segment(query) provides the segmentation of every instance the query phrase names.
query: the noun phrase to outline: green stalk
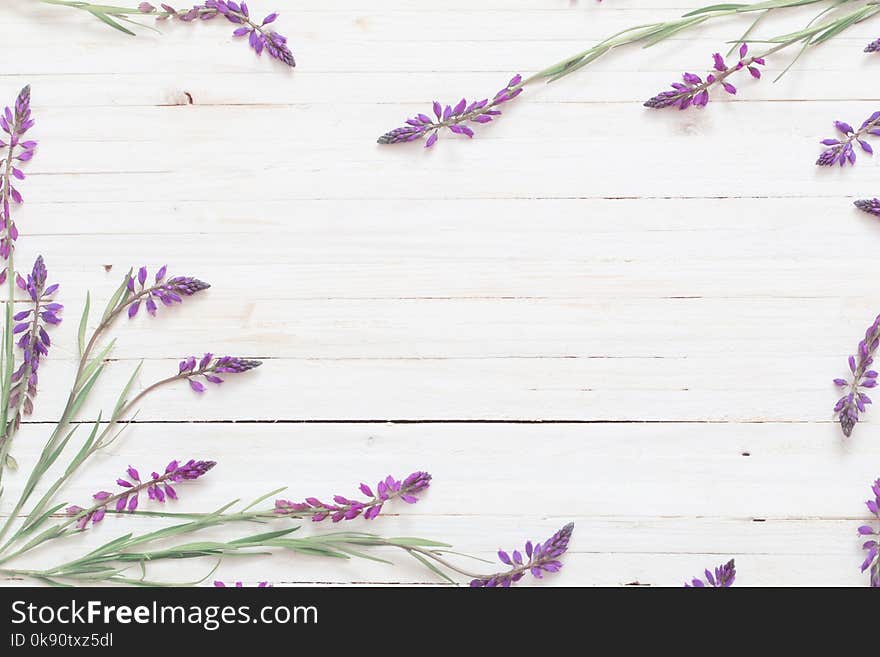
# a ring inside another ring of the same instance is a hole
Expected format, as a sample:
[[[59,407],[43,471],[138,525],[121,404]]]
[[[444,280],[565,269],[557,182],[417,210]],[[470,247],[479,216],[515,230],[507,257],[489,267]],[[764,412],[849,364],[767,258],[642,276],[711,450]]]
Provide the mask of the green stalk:
[[[0,499],[3,493],[2,480],[12,443],[12,434],[8,422],[9,403],[12,385],[12,376],[14,369],[14,356],[13,315],[15,296],[15,279],[14,256],[15,250],[13,246],[10,251],[7,263],[7,293],[4,336],[3,341],[3,357],[2,390],[0,390],[0,444]],[[4,207],[8,202],[9,188],[14,152],[14,140],[10,138],[5,165],[3,192],[0,198],[0,207]],[[12,217],[6,217],[7,227]]]
[[[24,523],[16,533],[12,535],[0,549],[0,554],[5,553],[18,539],[31,532],[47,519],[44,512],[60,489],[78,469],[95,453],[115,440],[116,436],[110,435],[122,421],[137,405],[146,396],[159,388],[171,383],[185,379],[189,373],[180,373],[156,382],[145,388],[130,401],[124,403],[116,409],[103,431],[95,437],[100,419],[96,423],[91,436],[75,458],[44,494],[26,517]],[[4,538],[23,503],[16,506],[16,511],[9,517],[0,532],[0,539]]]
[[[127,281],[131,274],[129,270],[107,305],[99,323],[92,333],[87,343],[82,346],[80,358],[71,390],[61,416],[43,449],[37,464],[32,471],[17,503],[0,529],[0,541],[5,538],[16,518],[30,498],[42,477],[60,455],[60,447],[71,437],[70,433],[62,440],[76,412],[83,404],[103,371],[102,361],[113,347],[113,342],[93,359],[92,354],[102,336],[109,330],[125,308],[154,291],[155,286],[130,295],[126,286]],[[82,462],[76,462],[70,465],[63,480],[57,481],[50,491],[53,495]],[[80,335],[84,335],[85,327],[88,317],[88,300],[80,325]],[[28,520],[32,519],[46,507],[42,502],[28,514]],[[110,428],[124,416],[116,410],[110,422]],[[8,547],[8,543],[0,550],[0,554]],[[144,392],[136,399],[142,399]],[[44,495],[44,500],[47,504],[48,500]]]
[[[522,86],[540,80],[555,81],[598,59],[612,50],[622,46],[643,42],[645,48],[654,45],[680,32],[696,27],[704,22],[735,15],[812,5],[830,1],[828,0],[768,0],[751,4],[723,4],[706,6],[687,13],[680,18],[671,21],[651,23],[628,28],[611,36],[591,47],[537,72],[523,81]],[[843,0],[835,3],[842,5],[856,0]]]

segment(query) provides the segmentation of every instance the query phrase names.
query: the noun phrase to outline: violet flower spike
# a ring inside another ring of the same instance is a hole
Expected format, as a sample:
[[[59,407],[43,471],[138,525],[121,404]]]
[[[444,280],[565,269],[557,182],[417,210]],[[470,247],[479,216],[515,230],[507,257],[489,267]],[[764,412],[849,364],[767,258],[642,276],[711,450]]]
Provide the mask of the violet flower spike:
[[[502,563],[511,567],[508,570],[474,579],[470,582],[470,587],[509,587],[524,577],[526,573],[530,573],[533,577],[541,579],[545,573],[556,573],[564,566],[559,559],[567,550],[574,527],[574,523],[569,523],[544,542],[533,545],[531,541],[527,541],[524,547],[524,551],[513,550],[510,554],[500,549],[497,556]]]
[[[0,116],[0,129],[6,134],[0,135],[0,149],[4,149],[0,161],[0,219],[0,255],[4,260],[8,258],[19,234],[11,214],[11,204],[19,205],[23,203],[23,197],[13,183],[13,179],[23,181],[26,177],[21,168],[21,164],[30,161],[33,157],[38,142],[25,139],[25,135],[35,123],[31,116],[30,101],[30,86],[25,86],[19,94],[13,108],[7,106]]]
[[[712,87],[720,85],[727,93],[733,95],[737,93],[736,87],[726,80],[730,75],[745,68],[754,79],[761,79],[761,70],[757,67],[765,64],[764,57],[748,57],[748,46],[744,42],[739,49],[739,59],[735,65],[728,67],[723,57],[718,52],[713,55],[714,70],[706,76],[705,80],[696,74],[685,72],[682,77],[682,82],[676,82],[671,85],[672,89],[658,94],[644,103],[645,107],[656,109],[671,107],[677,107],[682,110],[692,107],[703,107],[707,105],[710,99],[709,91]]]
[[[880,587],[880,559],[878,559],[878,551],[880,530],[876,530],[870,525],[865,524],[859,527],[857,531],[859,536],[863,537],[862,549],[866,552],[866,556],[861,566],[862,573],[870,569],[870,587]],[[866,506],[875,519],[880,520],[880,478],[871,485],[872,498],[865,502]]]
[[[279,14],[273,11],[260,21],[253,20],[247,3],[228,0],[205,0],[204,4],[199,4],[187,9],[177,10],[167,4],[162,4],[159,9],[147,2],[140,3],[138,9],[141,13],[156,16],[158,20],[175,19],[188,23],[197,20],[209,20],[221,15],[229,22],[237,25],[232,34],[236,37],[247,37],[249,46],[259,55],[265,50],[271,57],[282,62],[290,67],[295,67],[296,63],[293,55],[287,43],[287,38],[267,26],[275,22]]]
[[[880,39],[876,39],[868,44],[864,49],[864,53],[872,53],[880,51]]]
[[[735,560],[732,559],[726,563],[715,568],[714,573],[707,568],[704,572],[705,580],[694,578],[684,584],[684,588],[701,588],[705,587],[726,588],[732,586],[736,577]]]
[[[880,315],[878,315],[871,326],[866,330],[864,339],[859,342],[857,349],[857,355],[850,355],[848,359],[848,365],[852,375],[851,379],[837,378],[832,382],[838,387],[846,389],[845,394],[837,400],[833,410],[838,416],[838,420],[845,436],[849,437],[858,421],[860,413],[864,413],[867,405],[872,403],[872,399],[864,391],[878,386],[878,372],[870,368],[873,363],[875,351],[880,344]]]
[[[174,484],[199,479],[217,464],[213,461],[197,461],[192,459],[181,465],[177,460],[170,461],[163,473],[152,472],[149,480],[143,481],[137,469],[129,466],[126,472],[127,478],[120,478],[115,482],[122,490],[116,493],[101,490],[93,495],[94,503],[90,508],[71,506],[67,508],[67,514],[80,530],[85,529],[89,523],[96,524],[102,521],[110,508],[119,513],[132,513],[139,507],[139,494],[145,490],[149,499],[163,504],[168,499],[175,500],[179,498]]]
[[[47,270],[42,256],[38,256],[30,273],[24,278],[20,275],[16,276],[16,285],[29,295],[30,307],[13,314],[13,334],[17,337],[16,344],[23,354],[22,363],[13,373],[11,381],[9,426],[16,431],[20,425],[22,415],[32,415],[38,384],[38,371],[42,356],[47,356],[51,341],[46,328],[62,323],[59,315],[63,309],[62,305],[51,299],[59,287],[57,284],[47,285]]]
[[[515,98],[523,91],[524,83],[521,75],[516,75],[508,83],[506,87],[498,91],[491,101],[487,99],[468,103],[463,97],[454,107],[446,104],[445,109],[438,101],[434,101],[432,109],[435,119],[421,113],[407,120],[405,126],[389,131],[378,138],[377,144],[394,144],[410,142],[425,138],[424,146],[429,149],[437,142],[441,128],[446,128],[452,133],[472,138],[475,133],[468,124],[487,124],[502,113],[497,107]]]
[[[193,355],[180,362],[178,374],[179,378],[186,379],[194,392],[201,393],[205,392],[206,387],[200,378],[212,384],[219,385],[225,380],[218,374],[240,374],[259,367],[262,363],[261,361],[230,356],[216,357],[211,353],[206,353],[199,359]]]
[[[296,502],[280,499],[275,501],[274,514],[293,517],[311,517],[313,522],[321,522],[329,517],[333,523],[356,518],[362,515],[367,520],[375,519],[381,512],[385,503],[395,499],[399,499],[409,504],[415,504],[418,500],[418,495],[430,486],[431,476],[428,472],[418,471],[411,474],[402,481],[389,476],[378,483],[375,490],[362,482],[359,488],[361,493],[370,499],[363,501],[352,500],[340,495],[335,495],[333,504],[323,502],[315,497],[306,498],[304,502]]]
[[[873,155],[873,148],[865,139],[868,135],[880,136],[880,111],[876,111],[863,122],[857,131],[850,124],[840,121],[835,121],[834,126],[843,136],[839,138],[832,138],[824,139],[820,143],[826,147],[815,162],[817,166],[832,166],[836,164],[842,167],[848,163],[853,166],[856,161],[856,150],[853,144],[858,143],[861,150],[869,155]]]
[[[876,198],[871,199],[861,199],[854,201],[854,205],[860,210],[869,214],[880,217],[880,199]]]
[[[211,287],[209,284],[192,277],[180,276],[171,278],[166,280],[167,266],[163,266],[154,274],[152,284],[146,284],[149,277],[147,267],[140,267],[136,273],[128,276],[127,289],[129,296],[124,303],[128,306],[127,314],[130,319],[138,315],[142,302],[148,314],[155,316],[159,303],[166,306],[171,306],[177,303],[182,303],[184,297],[188,297]]]

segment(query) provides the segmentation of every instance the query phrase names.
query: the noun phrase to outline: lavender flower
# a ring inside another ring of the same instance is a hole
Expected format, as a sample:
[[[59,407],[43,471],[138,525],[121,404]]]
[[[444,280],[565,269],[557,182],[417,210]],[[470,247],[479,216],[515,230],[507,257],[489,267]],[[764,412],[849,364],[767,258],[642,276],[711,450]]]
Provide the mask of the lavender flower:
[[[848,359],[848,364],[852,375],[852,379],[837,378],[833,381],[836,386],[848,389],[845,395],[839,398],[834,407],[834,411],[838,416],[838,420],[845,436],[849,438],[855,425],[859,420],[859,413],[865,412],[867,404],[871,404],[873,400],[862,390],[877,387],[878,372],[869,368],[873,362],[873,355],[880,343],[880,316],[879,314],[870,327],[866,330],[864,339],[859,342],[857,349],[858,357],[850,355]]]
[[[140,267],[136,275],[129,275],[127,282],[127,289],[131,296],[125,301],[128,308],[128,317],[133,318],[138,314],[142,301],[149,315],[155,316],[157,309],[157,301],[167,306],[182,302],[182,297],[191,296],[210,287],[209,284],[192,277],[176,277],[166,280],[167,266],[162,266],[155,275],[153,285],[147,286],[148,271],[146,267]]]
[[[880,39],[876,39],[870,43],[865,47],[864,52],[871,53],[880,51]]]
[[[734,582],[736,573],[735,566],[735,560],[732,559],[726,563],[715,568],[714,573],[708,569],[704,570],[705,581],[698,578],[694,578],[689,582],[684,585],[687,589],[692,587],[699,588],[705,587],[726,588],[732,586]]]
[[[271,588],[274,586],[266,581],[258,582],[257,588]],[[227,584],[221,581],[214,581],[212,586],[219,588],[226,588]],[[244,586],[241,581],[236,581],[233,586],[237,588],[241,588]]]
[[[567,550],[574,527],[574,523],[568,523],[545,542],[533,545],[531,541],[527,541],[524,547],[524,554],[517,550],[513,550],[510,554],[500,549],[497,556],[502,563],[512,567],[509,570],[483,577],[473,579],[470,583],[470,587],[508,587],[522,578],[527,571],[533,576],[540,579],[545,572],[552,573],[558,572],[563,564],[558,560]]]
[[[861,566],[861,571],[864,572],[870,568],[870,583],[871,587],[880,587],[880,560],[878,560],[878,541],[877,537],[880,531],[875,530],[871,525],[863,525],[858,528],[858,534],[863,537],[873,537],[868,539],[863,543],[862,547],[867,553],[866,557]],[[865,503],[869,511],[878,519],[880,519],[880,478],[872,484],[871,490],[873,494],[873,498],[866,501]]]
[[[212,353],[205,353],[201,359],[192,356],[180,362],[178,376],[187,380],[194,391],[200,394],[206,390],[205,385],[197,377],[202,377],[210,383],[219,385],[225,380],[216,374],[239,374],[253,369],[262,365],[261,361],[229,356],[215,358]]]
[[[853,203],[859,210],[875,216],[880,216],[880,199],[876,198],[871,199],[863,199],[857,200]]]
[[[852,166],[856,160],[856,152],[852,142],[857,142],[862,150],[869,155],[873,155],[873,147],[863,138],[869,134],[876,136],[880,135],[880,111],[876,111],[863,122],[858,130],[854,130],[850,124],[840,121],[835,121],[834,126],[844,137],[836,139],[832,138],[821,140],[821,144],[827,147],[817,159],[816,164],[820,166],[832,166],[836,163],[843,167],[848,161]]]
[[[523,91],[523,83],[521,75],[516,75],[508,83],[506,87],[498,91],[492,100],[486,99],[469,103],[463,98],[454,106],[448,105],[444,107],[436,100],[433,104],[433,111],[436,121],[425,114],[419,114],[405,121],[407,125],[387,132],[378,138],[377,144],[394,144],[414,141],[425,137],[425,147],[430,148],[436,143],[441,128],[448,128],[450,132],[472,138],[475,132],[466,123],[483,124],[488,123],[501,113],[498,106],[516,97]]]
[[[389,476],[377,484],[375,494],[372,488],[364,483],[360,484],[360,491],[370,499],[366,501],[352,500],[339,495],[333,496],[334,504],[325,503],[314,497],[306,498],[304,502],[296,502],[280,499],[276,500],[274,512],[279,515],[298,517],[311,516],[312,521],[319,522],[329,517],[333,523],[356,518],[363,514],[364,519],[371,520],[379,516],[385,502],[395,499],[399,499],[411,505],[418,501],[417,495],[429,487],[432,476],[428,472],[416,471],[401,481]]]
[[[714,66],[714,72],[707,75],[705,81],[698,75],[687,72],[682,75],[683,82],[676,82],[672,84],[672,90],[662,92],[643,103],[646,108],[660,109],[674,106],[682,110],[692,106],[697,107],[705,107],[709,101],[709,90],[714,86],[720,85],[727,93],[732,95],[737,93],[736,87],[727,81],[728,77],[735,72],[746,68],[755,79],[760,79],[761,72],[757,65],[765,65],[764,57],[747,57],[748,51],[748,45],[744,43],[739,47],[739,60],[732,67],[728,67],[723,57],[718,53],[713,54]]]
[[[178,500],[177,491],[171,484],[200,478],[217,464],[213,461],[196,461],[191,459],[182,465],[176,460],[171,461],[166,467],[163,475],[152,471],[150,480],[142,481],[138,470],[130,466],[126,470],[127,478],[119,478],[115,483],[124,490],[116,493],[102,490],[92,495],[96,503],[88,509],[78,506],[67,507],[67,513],[76,523],[77,529],[83,529],[90,523],[95,524],[102,521],[109,507],[113,507],[116,512],[133,512],[139,507],[139,493],[146,490],[149,499],[162,503],[169,499]]]
[[[295,67],[295,59],[287,44],[287,38],[267,26],[275,22],[279,14],[274,12],[267,15],[258,23],[251,19],[250,10],[245,2],[238,3],[230,0],[207,0],[202,4],[198,4],[189,9],[177,10],[167,4],[161,4],[161,10],[146,2],[141,2],[138,8],[141,13],[154,15],[160,20],[171,18],[187,22],[197,20],[209,20],[222,15],[229,22],[239,26],[233,32],[234,37],[247,37],[250,47],[260,56],[264,50],[272,57],[291,67]]]
[[[47,271],[42,255],[36,259],[31,273],[24,278],[17,274],[16,281],[17,286],[28,293],[32,306],[13,315],[14,324],[12,333],[18,336],[17,345],[23,352],[23,359],[21,364],[12,376],[12,386],[9,402],[11,410],[9,424],[16,431],[20,425],[21,414],[30,415],[33,411],[33,400],[37,393],[38,373],[41,357],[48,355],[48,349],[52,344],[46,328],[51,325],[58,325],[62,321],[58,314],[64,309],[62,305],[51,299],[59,287],[56,283],[46,287]]]
[[[35,123],[31,116],[30,101],[30,86],[25,86],[19,94],[13,108],[7,106],[0,117],[0,127],[7,136],[0,138],[0,148],[7,149],[0,162],[3,172],[0,182],[0,257],[7,259],[19,234],[11,215],[10,202],[20,205],[23,201],[22,195],[13,184],[12,178],[20,181],[25,179],[25,175],[20,168],[21,163],[31,161],[38,142],[24,139],[25,135]]]

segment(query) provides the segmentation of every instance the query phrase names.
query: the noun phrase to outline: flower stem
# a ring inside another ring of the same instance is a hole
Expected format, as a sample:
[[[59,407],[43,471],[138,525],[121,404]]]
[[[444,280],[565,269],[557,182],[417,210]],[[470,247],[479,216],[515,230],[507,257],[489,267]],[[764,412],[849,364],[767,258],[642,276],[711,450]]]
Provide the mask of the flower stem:
[[[11,447],[12,435],[9,429],[8,420],[9,403],[12,385],[11,379],[14,370],[13,329],[13,310],[15,299],[15,289],[14,246],[10,251],[6,265],[7,285],[6,316],[3,343],[3,353],[2,394],[0,394],[0,427],[3,431],[0,435],[0,496],[2,496],[2,480]],[[2,181],[3,189],[0,195],[0,212],[6,213],[5,209],[9,207],[9,198],[10,180],[12,173],[15,139],[10,138],[6,158]],[[11,216],[5,216],[5,230],[10,231]]]

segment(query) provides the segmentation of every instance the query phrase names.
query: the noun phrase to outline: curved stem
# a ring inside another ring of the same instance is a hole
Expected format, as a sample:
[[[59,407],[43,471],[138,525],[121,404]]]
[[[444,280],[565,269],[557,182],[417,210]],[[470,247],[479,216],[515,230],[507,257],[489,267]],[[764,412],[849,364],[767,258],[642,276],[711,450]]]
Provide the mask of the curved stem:
[[[160,380],[144,389],[130,401],[125,404],[110,420],[107,425],[94,441],[90,448],[81,457],[76,464],[77,468],[96,452],[111,442],[106,440],[109,435],[116,427],[145,396],[166,384],[186,378],[188,373],[183,373]],[[68,467],[49,488],[27,517],[37,517],[44,511],[58,491],[76,471],[76,467]],[[0,549],[0,554],[2,554],[17,541],[18,535],[13,535]],[[16,516],[12,514],[0,534],[0,538],[4,537],[11,520]]]
[[[42,463],[57,449],[59,439],[70,424],[72,412],[79,393],[87,382],[82,380],[93,351],[102,335],[111,327],[123,310],[157,289],[161,285],[154,285],[130,296],[125,297],[107,314],[93,331],[89,340],[85,346],[79,361],[70,393],[61,415],[43,449],[40,458]],[[23,492],[7,519],[0,529],[0,542],[5,538],[16,518],[30,497],[31,493],[42,475],[35,467]],[[44,508],[48,500],[45,495],[28,517],[34,516],[35,512]],[[65,475],[62,480],[57,480],[50,491],[54,495],[69,475]],[[117,418],[111,418],[110,427],[125,415],[117,414]],[[13,541],[10,540],[0,548],[0,553],[4,552]],[[132,401],[138,401],[145,395],[144,391]]]

